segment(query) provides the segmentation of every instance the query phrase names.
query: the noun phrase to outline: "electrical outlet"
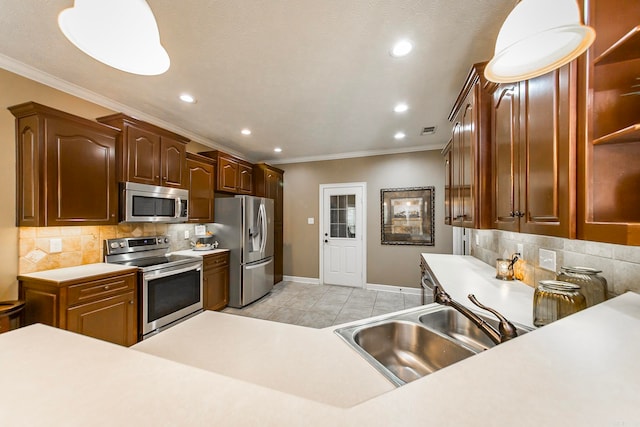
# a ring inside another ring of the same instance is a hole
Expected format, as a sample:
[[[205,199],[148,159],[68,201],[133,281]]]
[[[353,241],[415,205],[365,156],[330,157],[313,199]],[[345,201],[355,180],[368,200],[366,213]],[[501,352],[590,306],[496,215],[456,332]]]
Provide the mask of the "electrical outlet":
[[[184,233],[184,239],[189,239],[190,235],[190,234],[189,230],[185,230]]]
[[[50,253],[58,253],[62,251],[62,243],[60,238],[53,238],[51,239],[50,240]]]
[[[314,218],[315,217],[309,217],[307,220],[308,225],[313,225],[315,221]]]
[[[474,235],[475,239],[475,245],[478,246],[480,245],[479,236],[477,233]]]
[[[523,258],[524,256],[523,244],[522,243],[518,243],[517,246],[517,251],[520,255],[520,258]]]
[[[539,264],[540,268],[555,272],[556,270],[556,252],[554,251],[543,249],[539,249]]]

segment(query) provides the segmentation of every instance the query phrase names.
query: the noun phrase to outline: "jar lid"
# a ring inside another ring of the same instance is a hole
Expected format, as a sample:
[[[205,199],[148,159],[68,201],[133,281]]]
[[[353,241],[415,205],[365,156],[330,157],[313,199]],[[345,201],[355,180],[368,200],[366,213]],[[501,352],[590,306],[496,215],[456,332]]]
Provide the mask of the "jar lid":
[[[602,272],[601,270],[593,269],[595,268],[576,266],[562,266],[561,269],[562,270],[573,273],[584,274],[597,274]]]
[[[576,291],[580,290],[580,286],[570,283],[561,281],[553,280],[542,280],[538,282],[542,287],[548,289],[558,291]]]

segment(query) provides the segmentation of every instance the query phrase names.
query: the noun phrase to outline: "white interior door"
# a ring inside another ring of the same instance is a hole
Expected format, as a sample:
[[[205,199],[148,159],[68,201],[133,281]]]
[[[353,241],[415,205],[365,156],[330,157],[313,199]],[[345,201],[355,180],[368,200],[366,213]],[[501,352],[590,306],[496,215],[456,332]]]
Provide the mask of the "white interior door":
[[[321,261],[322,283],[356,287],[364,287],[365,283],[364,264],[365,254],[365,236],[364,205],[365,184],[361,183],[349,184],[321,185]]]

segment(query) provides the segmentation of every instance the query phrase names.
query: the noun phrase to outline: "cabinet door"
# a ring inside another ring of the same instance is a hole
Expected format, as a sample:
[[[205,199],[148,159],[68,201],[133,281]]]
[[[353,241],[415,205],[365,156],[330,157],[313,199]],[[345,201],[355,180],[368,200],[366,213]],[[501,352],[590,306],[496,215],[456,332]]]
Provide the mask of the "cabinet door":
[[[461,136],[462,128],[461,124],[458,120],[454,125],[452,133],[452,142],[451,155],[452,159],[451,176],[451,224],[455,226],[462,226],[462,218],[463,220],[461,199],[462,175],[461,148]]]
[[[71,331],[125,346],[136,344],[137,340],[136,300],[134,292],[129,292],[121,295],[74,307],[67,310],[67,329]]]
[[[189,202],[189,222],[204,223],[209,223],[214,222],[214,181],[215,177],[214,166],[203,162],[187,159]]]
[[[459,193],[461,209],[462,223],[462,227],[475,227],[475,205],[476,185],[475,176],[476,158],[475,151],[476,147],[475,124],[474,115],[475,109],[474,96],[469,96],[467,102],[461,112],[461,123],[459,143],[459,159],[461,167],[461,184]]]
[[[149,131],[132,126],[127,126],[126,133],[128,152],[128,162],[126,180],[128,181],[151,185],[160,185],[160,137],[156,134]]]
[[[204,308],[208,310],[219,310],[223,308],[228,304],[229,296],[229,253],[222,253],[204,257],[203,290],[203,300]]]
[[[186,144],[164,136],[161,139],[160,167],[161,171],[161,185],[169,187],[186,188],[186,175],[185,171],[186,159]]]
[[[115,137],[107,136],[74,122],[53,118],[47,120],[46,132],[47,146],[47,223],[42,225],[50,226],[96,224],[117,224],[117,190],[115,153],[116,141]]]
[[[518,209],[524,216],[520,216],[520,232],[572,238],[575,234],[575,180],[572,175],[575,170],[575,138],[572,126],[575,122],[575,114],[572,109],[575,104],[575,80],[572,66],[566,65],[560,69],[520,83],[520,116],[519,167],[520,187]]]
[[[218,175],[217,188],[219,191],[236,192],[236,187],[238,179],[238,163],[230,159],[223,157],[219,157],[217,166],[218,168]]]
[[[448,225],[452,225],[451,206],[451,168],[452,164],[451,159],[452,154],[451,149],[451,141],[445,149],[443,153],[445,169],[444,197],[444,223]]]
[[[237,192],[240,194],[252,194],[253,190],[253,167],[240,163],[238,165],[238,173]]]
[[[517,231],[519,223],[516,215],[517,191],[517,148],[519,125],[518,84],[506,84],[499,86],[495,92],[492,106],[493,110],[494,174],[494,221],[496,228],[504,230]]]
[[[44,147],[39,142],[41,132],[42,122],[36,115],[19,118],[16,131],[17,143],[17,221],[18,225],[32,227],[41,225],[44,220],[45,208],[41,194],[44,190],[40,186],[44,180],[41,178],[45,171],[44,162],[46,155],[43,151]]]

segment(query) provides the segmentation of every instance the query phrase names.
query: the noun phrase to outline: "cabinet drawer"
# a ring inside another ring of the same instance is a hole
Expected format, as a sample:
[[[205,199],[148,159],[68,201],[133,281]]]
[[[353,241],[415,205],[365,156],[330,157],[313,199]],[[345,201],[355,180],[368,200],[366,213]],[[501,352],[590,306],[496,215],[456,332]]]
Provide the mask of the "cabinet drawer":
[[[229,254],[225,252],[225,253],[214,254],[203,257],[203,261],[204,269],[207,270],[224,267],[228,266],[229,262]]]
[[[129,291],[134,291],[136,286],[136,277],[134,273],[122,276],[107,278],[75,285],[68,286],[68,305],[72,305],[87,302],[96,299],[108,297]]]

